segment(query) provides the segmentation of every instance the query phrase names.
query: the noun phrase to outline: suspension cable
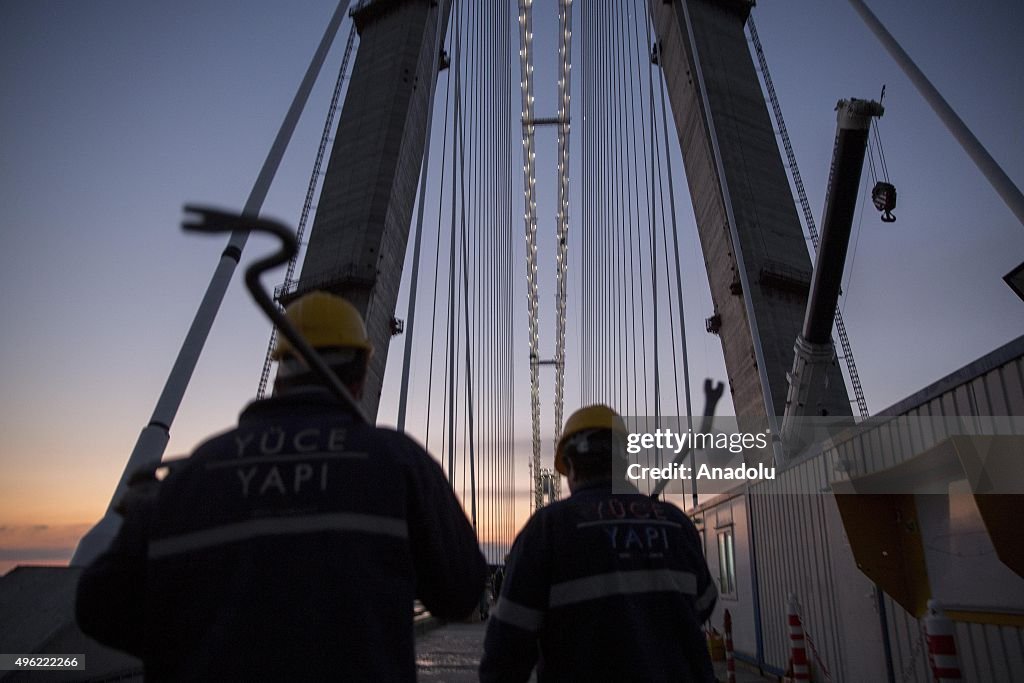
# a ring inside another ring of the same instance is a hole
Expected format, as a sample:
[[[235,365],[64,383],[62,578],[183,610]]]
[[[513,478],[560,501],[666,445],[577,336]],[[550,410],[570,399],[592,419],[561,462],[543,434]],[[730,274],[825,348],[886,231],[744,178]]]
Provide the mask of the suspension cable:
[[[454,72],[453,138],[451,183],[452,181],[449,247],[449,273],[448,278],[449,296],[447,322],[448,336],[446,365],[448,405],[447,417],[448,433],[448,474],[451,485],[455,486],[455,445],[456,423],[455,411],[457,376],[456,352],[458,341],[455,323],[457,302],[455,285],[456,269],[456,248],[457,234],[456,230],[458,181],[459,173],[458,137],[460,133],[458,124],[461,113],[461,99],[462,37],[461,3],[456,2],[458,9],[455,13],[454,41],[455,45],[451,67]]]
[[[630,332],[628,336],[632,368],[630,375],[632,387],[631,397],[627,391],[627,414],[643,414],[640,407],[639,378],[637,359],[637,339],[644,340],[643,296],[641,288],[638,301],[637,288],[637,278],[642,279],[641,265],[635,260],[639,252],[633,247],[639,243],[639,233],[634,236],[634,223],[639,220],[638,183],[635,177],[638,168],[636,130],[636,95],[632,69],[630,67],[626,79],[629,85],[629,94],[628,98],[623,94],[624,107],[628,114],[627,130],[632,134],[625,137],[627,155],[632,154],[632,164],[626,163],[626,189],[629,195],[625,203],[627,212],[626,221],[628,236],[624,235],[629,261],[627,272],[630,273],[628,303],[630,322]],[[637,317],[640,317],[641,333],[637,333]],[[643,346],[640,354],[646,353]],[[631,398],[633,408],[629,407]],[[632,58],[628,63],[632,67]]]
[[[399,431],[404,431],[408,398],[418,285],[424,214],[426,202],[426,185],[430,169],[429,167],[434,100],[440,55],[443,38],[441,6],[437,3],[435,12],[434,45],[429,77],[426,120],[424,138],[423,156],[420,167],[420,175],[417,219],[414,230],[414,241],[410,281],[400,393],[396,426]]]
[[[439,317],[437,313],[439,269],[441,250],[441,215],[443,207],[445,172],[446,167],[445,163],[448,139],[448,113],[452,81],[449,69],[449,76],[446,80],[442,138],[441,159],[439,166],[440,174],[438,185],[437,229],[434,256],[434,267],[431,304],[432,308],[430,342],[428,357],[428,368],[427,405],[425,421],[425,436],[424,441],[429,451],[432,404],[433,399],[434,352],[437,322]]]

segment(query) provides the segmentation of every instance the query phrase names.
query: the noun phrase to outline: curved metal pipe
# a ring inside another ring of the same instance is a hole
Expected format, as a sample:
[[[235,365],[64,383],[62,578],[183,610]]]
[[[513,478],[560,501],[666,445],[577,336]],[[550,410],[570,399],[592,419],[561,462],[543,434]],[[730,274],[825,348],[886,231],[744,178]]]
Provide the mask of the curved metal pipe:
[[[270,219],[189,205],[185,207],[186,214],[192,214],[193,218],[182,223],[182,228],[188,232],[216,233],[245,231],[266,233],[276,236],[282,244],[277,251],[254,262],[246,269],[245,276],[246,285],[256,302],[324,383],[353,413],[361,422],[369,423],[358,403],[337,376],[283,314],[263,287],[260,278],[265,271],[286,264],[297,251],[297,242],[291,230],[281,223]]]

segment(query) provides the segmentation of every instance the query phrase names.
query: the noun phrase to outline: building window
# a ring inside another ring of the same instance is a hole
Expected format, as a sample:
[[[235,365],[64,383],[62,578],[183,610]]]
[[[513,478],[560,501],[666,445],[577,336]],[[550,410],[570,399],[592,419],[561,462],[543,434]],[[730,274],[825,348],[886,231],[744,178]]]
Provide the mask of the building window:
[[[735,556],[733,527],[730,526],[719,530],[717,534],[718,544],[719,574],[719,592],[724,597],[736,598]]]

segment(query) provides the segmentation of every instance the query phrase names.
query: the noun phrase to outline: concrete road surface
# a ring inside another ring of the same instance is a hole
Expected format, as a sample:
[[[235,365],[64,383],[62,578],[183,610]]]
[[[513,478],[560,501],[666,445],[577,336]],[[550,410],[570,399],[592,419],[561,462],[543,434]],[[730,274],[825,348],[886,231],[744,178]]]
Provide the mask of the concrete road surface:
[[[454,623],[426,630],[418,634],[416,641],[418,680],[433,683],[465,683],[478,680],[477,670],[482,650],[486,623]],[[737,664],[737,683],[752,683],[764,681],[775,681],[779,679],[758,676],[757,672]],[[716,673],[720,682],[726,680],[724,663],[716,663]]]
[[[478,680],[477,670],[483,646],[486,623],[452,623],[418,633],[416,641],[418,680],[433,683],[462,683]]]

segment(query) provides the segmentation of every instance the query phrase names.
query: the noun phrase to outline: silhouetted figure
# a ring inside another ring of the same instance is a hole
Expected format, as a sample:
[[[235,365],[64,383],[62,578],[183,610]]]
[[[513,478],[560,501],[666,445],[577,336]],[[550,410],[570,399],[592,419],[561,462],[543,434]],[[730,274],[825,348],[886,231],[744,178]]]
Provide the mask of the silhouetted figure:
[[[568,419],[556,451],[555,469],[566,476],[572,496],[537,510],[516,539],[507,563],[500,596],[491,614],[480,671],[481,681],[527,681],[536,665],[538,681],[714,681],[713,668],[701,628],[714,607],[718,592],[709,574],[697,530],[687,516],[676,507],[641,494],[622,478],[613,492],[613,432],[626,433],[621,417],[603,404],[581,408]]]
[[[415,680],[412,616],[414,597],[439,618],[463,619],[477,607],[487,570],[473,531],[438,464],[420,446],[402,434],[362,423],[326,388],[285,340],[274,351],[280,362],[274,397],[248,405],[237,427],[200,445],[189,458],[175,463],[161,482],[151,476],[133,486],[121,505],[125,523],[110,550],[84,571],[78,589],[77,618],[82,630],[99,641],[143,658],[148,680]],[[285,314],[356,397],[360,397],[372,348],[359,312],[342,298],[316,291],[293,302]]]

